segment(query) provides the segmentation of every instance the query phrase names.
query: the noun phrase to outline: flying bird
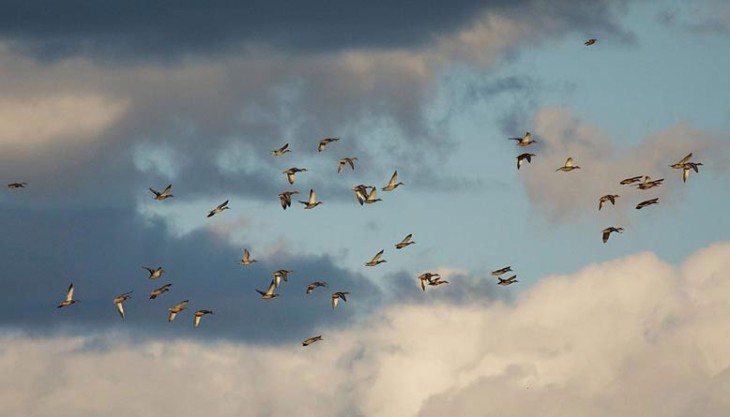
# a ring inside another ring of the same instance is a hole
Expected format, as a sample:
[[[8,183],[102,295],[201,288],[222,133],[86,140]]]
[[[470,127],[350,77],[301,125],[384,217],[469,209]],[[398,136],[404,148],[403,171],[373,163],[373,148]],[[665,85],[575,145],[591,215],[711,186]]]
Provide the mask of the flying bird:
[[[306,167],[301,169],[296,167],[292,167],[282,172],[287,176],[287,177],[289,184],[294,184],[296,178],[296,174],[299,172],[303,172],[307,171]]]
[[[312,188],[311,190],[310,188],[310,192],[308,201],[298,201],[301,203],[305,205],[304,209],[312,209],[323,203],[320,201],[316,201],[316,195]]]
[[[367,200],[368,194],[369,194],[368,189],[372,189],[376,188],[372,186],[368,186],[360,184],[352,188],[352,190],[355,194],[358,201],[360,205],[363,205],[366,200]]]
[[[285,145],[278,149],[271,151],[271,154],[275,156],[280,156],[288,152],[292,152],[288,149],[289,144],[287,142]]]
[[[658,204],[658,198],[654,198],[654,199],[647,200],[640,203],[636,206],[636,209],[641,209],[647,206],[654,204]]]
[[[584,45],[589,46],[594,45],[597,41],[597,39],[593,38],[589,39],[584,42]]]
[[[214,314],[213,311],[207,310],[199,310],[194,313],[194,317],[193,322],[194,328],[197,328],[199,326],[201,319],[204,315],[210,314]]]
[[[384,252],[384,250],[381,250],[373,257],[371,261],[368,262],[364,265],[369,266],[374,266],[384,262],[388,262],[386,260],[382,260],[380,259]]]
[[[279,198],[283,209],[286,210],[286,208],[291,206],[291,196],[295,194],[298,194],[298,191],[286,191],[279,194],[278,195]]]
[[[292,270],[285,270],[281,269],[283,270],[278,270],[273,272],[273,276],[274,278],[273,282],[275,283],[275,287],[278,288],[282,279],[286,282],[288,281],[288,275],[296,271]]]
[[[526,159],[527,163],[531,163],[531,158],[535,156],[535,154],[529,153],[524,153],[517,156],[517,169],[519,170]]]
[[[156,269],[153,269],[149,267],[145,266],[141,267],[149,272],[149,279],[155,279],[159,278],[163,275],[162,274],[166,272],[161,266]]]
[[[170,184],[161,192],[157,191],[152,188],[148,189],[155,195],[154,199],[157,200],[165,200],[165,199],[174,197],[174,195],[170,193],[172,185]]]
[[[366,204],[372,204],[383,200],[380,198],[376,198],[377,196],[377,188],[373,187],[370,192],[367,196],[364,202]]]
[[[341,299],[345,302],[347,301],[346,296],[350,294],[349,292],[336,292],[331,295],[332,302],[332,309],[335,309],[339,303],[339,299]]]
[[[155,299],[160,295],[166,292],[170,291],[170,287],[173,285],[170,283],[166,284],[161,287],[154,290],[150,293],[149,299]]]
[[[683,166],[683,183],[687,180],[691,170],[694,170],[697,174],[698,172],[698,166],[704,165],[702,163],[688,162],[686,162]]]
[[[556,172],[558,171],[569,172],[575,169],[580,169],[580,167],[575,165],[574,164],[572,157],[568,157],[564,165],[556,170]]]
[[[183,300],[178,303],[172,307],[168,308],[169,312],[168,322],[172,322],[175,319],[176,315],[186,309],[186,306],[189,301],[190,300]]]
[[[66,307],[74,304],[80,301],[78,300],[74,300],[73,298],[74,290],[74,286],[72,282],[69,287],[64,301],[63,301],[56,307],[59,308]]]
[[[514,275],[506,279],[498,278],[498,285],[505,286],[511,285],[511,284],[519,282],[518,280],[517,282],[517,275]]]
[[[665,179],[661,178],[663,179],[653,180],[653,182],[649,176],[644,176],[644,178],[643,182],[637,185],[638,188],[642,190],[650,189],[656,187],[660,186],[664,180]]]
[[[675,169],[683,169],[686,162],[687,163],[691,157],[692,157],[693,153],[690,153],[687,155],[678,162],[669,166],[672,168]]]
[[[618,195],[605,195],[599,198],[599,203],[598,210],[600,211],[605,203],[608,201],[609,202],[613,205],[615,205],[615,199],[621,197]]]
[[[421,274],[418,278],[420,282],[423,291],[425,291],[426,285],[430,285],[430,283],[434,280],[438,281],[440,279],[440,275],[437,273],[426,272],[426,273]]]
[[[277,287],[275,280],[272,280],[266,292],[256,289],[256,292],[260,294],[262,299],[270,299],[281,296],[278,294],[274,293],[274,292]]]
[[[250,253],[248,249],[244,249],[244,253],[243,257],[240,261],[240,264],[245,266],[256,262],[258,261],[254,259],[250,259]]]
[[[603,243],[606,243],[609,239],[611,233],[616,232],[621,234],[624,229],[622,228],[611,227],[604,229],[602,232],[602,239]]]
[[[396,249],[401,249],[406,247],[412,244],[414,244],[417,242],[412,241],[412,234],[408,234],[403,240],[395,245]]]
[[[531,133],[527,131],[523,138],[508,138],[508,140],[513,140],[517,141],[517,145],[523,147],[537,142],[531,138]]]
[[[230,200],[226,200],[208,213],[207,217],[209,218],[215,215],[216,214],[218,214],[227,209],[229,209],[228,205],[229,201]]]
[[[307,339],[302,342],[302,346],[306,347],[318,341],[323,340],[321,335],[317,336],[315,336]]]
[[[123,302],[131,298],[130,294],[134,291],[130,291],[122,294],[114,298],[114,303],[121,317],[124,318],[125,315],[123,307]]]
[[[11,183],[7,184],[7,187],[11,189],[14,189],[25,188],[28,183],[26,182],[13,182],[15,183]]]
[[[307,286],[306,293],[307,295],[311,293],[315,289],[319,287],[328,287],[328,283],[326,282],[325,282],[316,281],[311,283]]]
[[[643,177],[642,175],[634,177],[627,178],[621,181],[620,184],[623,185],[628,185],[633,184],[637,182],[640,182]]]
[[[397,170],[396,170],[389,181],[389,182],[386,186],[381,189],[384,191],[391,191],[395,189],[399,186],[404,184],[401,182],[397,182],[398,177],[398,173]]]
[[[338,141],[340,139],[338,138],[324,138],[319,141],[318,148],[318,152],[322,152],[326,146],[327,145],[332,142]]]
[[[494,276],[500,276],[507,272],[508,272],[512,271],[511,266],[507,266],[507,267],[502,268],[491,272],[491,275]]]
[[[449,282],[445,280],[441,280],[441,278],[440,277],[432,280],[429,280],[428,283],[429,286],[436,286],[444,284],[448,284]]]
[[[358,158],[354,157],[350,158],[344,158],[339,160],[338,173],[341,173],[344,169],[346,164],[349,164],[352,170],[354,170],[354,161],[358,160]]]

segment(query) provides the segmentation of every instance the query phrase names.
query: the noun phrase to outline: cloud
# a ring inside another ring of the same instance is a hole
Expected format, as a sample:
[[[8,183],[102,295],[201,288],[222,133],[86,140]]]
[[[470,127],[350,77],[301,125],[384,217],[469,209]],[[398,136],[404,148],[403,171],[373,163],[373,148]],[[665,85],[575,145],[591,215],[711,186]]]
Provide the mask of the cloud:
[[[666,263],[649,252],[590,266],[570,275],[547,277],[518,296],[514,302],[450,304],[435,300],[387,307],[358,324],[334,330],[324,326],[306,331],[293,330],[301,339],[321,333],[325,340],[303,349],[297,342],[271,345],[203,341],[205,328],[186,339],[137,341],[125,334],[110,332],[74,337],[31,338],[21,333],[4,333],[2,339],[0,389],[5,411],[10,416],[40,416],[59,412],[77,415],[126,415],[193,414],[286,416],[294,413],[325,416],[347,415],[388,416],[496,415],[597,416],[695,415],[720,416],[730,407],[726,393],[730,385],[730,341],[725,337],[730,309],[723,295],[730,291],[725,272],[730,266],[730,243],[723,242],[698,251],[677,267]]]

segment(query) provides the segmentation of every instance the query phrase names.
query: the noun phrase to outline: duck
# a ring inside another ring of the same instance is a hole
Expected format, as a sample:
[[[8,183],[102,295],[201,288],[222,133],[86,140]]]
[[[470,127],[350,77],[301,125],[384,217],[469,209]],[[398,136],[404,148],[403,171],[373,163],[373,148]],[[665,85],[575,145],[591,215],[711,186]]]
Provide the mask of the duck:
[[[337,141],[339,141],[339,138],[324,138],[319,141],[318,148],[318,152],[322,152],[328,144]]]
[[[372,189],[376,188],[372,186],[368,186],[360,184],[352,188],[353,193],[354,192],[359,203],[362,206],[367,199],[369,192],[367,190]]]
[[[448,284],[449,282],[445,280],[441,280],[440,278],[435,278],[437,279],[431,280],[428,283],[429,286],[436,286],[444,284]]]
[[[193,322],[194,328],[197,328],[199,326],[201,319],[204,315],[210,314],[214,314],[214,312],[209,310],[206,310],[202,309],[204,310],[199,310],[194,313],[194,317]]]
[[[605,243],[609,240],[610,234],[614,232],[621,233],[622,233],[624,229],[622,228],[610,227],[602,230],[602,239],[603,243]]]
[[[669,166],[672,168],[675,169],[683,169],[685,165],[693,155],[693,153],[690,153],[687,155],[678,162]]]
[[[73,283],[71,283],[67,291],[67,293],[65,299],[56,307],[59,308],[66,307],[74,304],[79,302],[79,300],[74,300],[73,297],[74,291],[74,287]]]
[[[386,260],[382,260],[380,259],[384,252],[384,250],[381,250],[373,257],[371,261],[368,262],[364,265],[369,266],[375,266],[381,263],[386,262],[388,262]]]
[[[364,202],[366,204],[372,204],[383,200],[380,198],[376,198],[377,196],[377,188],[373,187],[370,192],[367,196]]]
[[[642,190],[650,189],[656,187],[660,186],[664,180],[664,179],[653,180],[648,176],[644,176],[644,178],[643,182],[637,185],[638,188]]]
[[[615,199],[621,197],[618,195],[605,195],[599,198],[599,203],[598,210],[600,211],[605,203],[608,201],[613,205],[615,205]]]
[[[308,295],[312,293],[314,289],[318,288],[319,287],[328,287],[328,283],[326,282],[315,281],[307,285],[306,294]]]
[[[256,292],[260,294],[262,299],[272,299],[280,296],[280,294],[278,294],[274,293],[274,292],[277,287],[275,280],[272,280],[266,292],[256,289]]]
[[[258,261],[254,259],[250,259],[250,253],[248,249],[244,249],[244,253],[243,257],[240,261],[240,264],[246,266],[256,262]]]
[[[291,152],[288,148],[289,144],[287,142],[286,144],[279,148],[275,150],[272,150],[271,153],[274,156],[280,156],[286,153]]]
[[[511,272],[512,271],[511,266],[507,266],[507,267],[502,268],[491,272],[491,275],[494,276],[500,276],[507,272]]]
[[[531,133],[527,131],[523,138],[508,138],[508,140],[513,140],[517,141],[517,145],[522,147],[530,145],[537,142],[531,138]]]
[[[218,214],[227,209],[229,209],[228,205],[229,201],[230,200],[226,200],[208,213],[207,217],[209,218],[215,215],[216,214]]]
[[[166,271],[161,266],[155,269],[146,266],[142,266],[142,269],[148,270],[149,274],[149,279],[157,279],[161,277]]]
[[[156,200],[160,200],[161,201],[166,199],[175,197],[174,195],[170,193],[171,191],[172,184],[170,184],[161,192],[157,191],[150,187],[149,190],[151,192],[155,195],[154,199]]]
[[[575,169],[580,169],[580,167],[575,165],[574,164],[572,157],[568,157],[564,165],[556,170],[556,172],[558,171],[569,172]]]
[[[307,339],[302,342],[302,346],[306,347],[318,341],[323,340],[321,335],[317,336],[315,336]]]
[[[288,275],[296,271],[292,270],[285,270],[281,269],[273,272],[275,287],[279,286],[282,279],[286,282],[288,281]]]
[[[278,195],[281,205],[284,210],[286,210],[286,208],[291,206],[291,196],[299,193],[297,192],[299,191],[286,191],[279,194]]]
[[[13,189],[25,188],[28,184],[27,182],[13,182],[13,183],[6,184],[8,188]]]
[[[186,305],[188,304],[189,300],[183,300],[178,303],[172,307],[171,307],[167,310],[169,310],[168,322],[172,322],[175,319],[176,315],[186,309]]]
[[[404,184],[401,182],[397,182],[398,176],[398,174],[397,169],[394,173],[386,186],[381,189],[384,191],[391,191],[395,189],[399,186]]]
[[[343,171],[346,164],[349,164],[352,170],[354,170],[354,161],[358,160],[358,158],[354,157],[350,157],[352,158],[343,158],[339,160],[338,173],[340,173]]]
[[[597,39],[593,38],[586,40],[584,43],[585,46],[589,46],[594,45],[597,41]]]
[[[643,177],[642,175],[634,177],[627,178],[621,181],[620,184],[621,185],[628,185],[633,184],[637,182],[640,182]]]
[[[686,182],[690,173],[690,170],[694,170],[697,174],[698,172],[698,166],[704,165],[702,163],[688,162],[686,162],[683,166],[683,182]]]
[[[300,172],[304,172],[308,170],[306,168],[302,168],[292,167],[282,172],[287,176],[288,183],[290,184],[294,184],[296,177],[296,173]]]
[[[339,299],[341,299],[345,302],[347,301],[346,296],[350,294],[349,292],[345,292],[339,291],[340,292],[336,292],[331,295],[332,305],[332,309],[336,308],[339,302]]]
[[[423,291],[425,291],[426,285],[430,285],[430,282],[435,279],[435,280],[439,280],[441,276],[437,273],[426,272],[418,276],[421,286]]]
[[[154,290],[150,293],[149,299],[155,299],[160,295],[166,292],[170,291],[170,289],[172,285],[171,283],[168,283]]]
[[[519,282],[516,278],[517,278],[517,275],[514,275],[506,279],[498,278],[498,285],[505,286],[511,285],[511,284]]]
[[[412,241],[412,234],[408,234],[407,236],[403,238],[403,240],[395,245],[396,250],[397,249],[402,249],[412,244],[414,244],[417,242]]]
[[[529,153],[524,153],[517,156],[517,169],[519,170],[526,159],[527,163],[531,163],[531,158],[535,156],[535,154]]]
[[[298,201],[301,203],[305,205],[304,209],[311,209],[316,207],[321,204],[323,204],[324,203],[320,201],[316,201],[316,195],[312,188],[310,190],[309,197],[308,201]]]
[[[658,198],[654,198],[654,199],[647,200],[640,203],[636,206],[636,209],[641,209],[647,206],[654,204],[658,204]]]
[[[123,302],[131,298],[130,294],[134,292],[133,291],[129,291],[122,294],[114,298],[114,303],[121,317],[124,319],[125,315],[123,307]]]

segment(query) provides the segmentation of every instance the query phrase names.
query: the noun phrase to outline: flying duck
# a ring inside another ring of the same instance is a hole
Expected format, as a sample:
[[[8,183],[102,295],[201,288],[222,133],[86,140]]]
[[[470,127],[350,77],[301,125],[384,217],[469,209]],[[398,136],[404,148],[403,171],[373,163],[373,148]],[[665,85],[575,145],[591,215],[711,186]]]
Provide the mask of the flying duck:
[[[598,210],[600,211],[605,203],[608,201],[613,205],[615,205],[615,199],[621,197],[618,195],[605,195],[599,198],[599,203]]]
[[[298,201],[301,203],[305,205],[304,209],[312,209],[323,203],[320,201],[316,201],[316,195],[312,188],[311,190],[310,188],[310,192],[308,201]]]
[[[338,138],[324,138],[319,141],[318,148],[318,152],[322,152],[324,150],[325,146],[332,142],[338,141],[340,139]]]
[[[524,162],[525,159],[529,163],[531,163],[531,157],[535,156],[535,154],[529,153],[524,153],[517,156],[517,169],[519,170]]]
[[[367,196],[364,202],[366,204],[372,204],[382,200],[383,199],[377,198],[377,188],[373,187],[370,192]]]
[[[440,275],[436,273],[427,272],[422,274],[417,278],[420,280],[420,283],[423,291],[425,291],[426,285],[430,285],[430,283],[435,279],[437,282],[440,278]]]
[[[644,190],[649,189],[660,186],[664,180],[665,179],[661,178],[663,179],[653,180],[653,182],[649,176],[644,176],[644,178],[643,182],[637,185],[638,188]]]
[[[633,184],[640,181],[644,177],[640,175],[641,176],[639,176],[628,178],[625,179],[620,182],[621,185],[628,185]]]
[[[74,287],[72,282],[69,287],[64,301],[63,301],[56,307],[59,308],[66,307],[74,304],[78,302],[79,302],[79,300],[75,300],[73,299]]]
[[[598,39],[592,38],[587,40],[584,43],[585,46],[590,46],[595,44],[597,40]]]
[[[351,294],[348,292],[336,292],[331,295],[332,302],[332,308],[334,309],[338,306],[339,299],[342,299],[345,303],[347,300],[345,296]]]
[[[275,287],[279,288],[278,287],[282,279],[286,282],[288,281],[288,275],[296,271],[292,270],[285,270],[281,269],[283,270],[278,270],[273,272]]]
[[[209,218],[216,214],[218,214],[227,209],[229,209],[228,205],[229,201],[230,200],[227,200],[222,203],[212,210],[211,210],[207,216]]]
[[[688,162],[686,162],[683,166],[683,182],[687,182],[686,181],[690,173],[690,170],[694,170],[697,174],[698,172],[698,166],[704,165],[702,163]]]
[[[204,315],[210,314],[214,314],[213,311],[207,310],[199,310],[194,313],[194,317],[193,322],[194,328],[197,328],[199,326],[201,319]]]
[[[150,187],[149,190],[155,195],[154,199],[157,200],[165,200],[165,199],[174,197],[174,195],[170,193],[172,185],[170,184],[161,192],[155,190]]]
[[[507,267],[502,268],[491,272],[491,275],[494,276],[500,276],[507,272],[508,272],[512,271],[511,266],[507,266]]]
[[[686,162],[687,163],[691,157],[692,157],[693,153],[690,153],[687,155],[678,162],[669,166],[672,168],[675,169],[683,169]]]
[[[161,278],[162,274],[166,272],[161,266],[156,269],[153,269],[149,267],[145,266],[141,267],[149,272],[149,279],[156,279]]]
[[[326,282],[315,281],[315,282],[310,283],[307,287],[306,292],[307,296],[309,294],[315,289],[319,287],[328,287],[328,283]]]
[[[300,172],[304,172],[308,170],[306,168],[302,168],[302,169],[296,167],[292,167],[282,172],[287,176],[287,177],[289,184],[294,184],[296,176],[296,173]]]
[[[254,259],[250,259],[250,253],[248,249],[244,249],[244,254],[242,259],[240,260],[240,264],[246,266],[244,265],[249,265],[258,261]]]
[[[121,317],[124,318],[125,315],[122,303],[127,300],[131,298],[130,294],[134,291],[130,291],[122,294],[114,298],[114,303]]]
[[[527,146],[531,144],[536,142],[537,141],[531,139],[531,135],[530,132],[526,132],[526,134],[521,138],[508,138],[508,140],[513,140],[517,141],[517,145],[522,147]]]
[[[386,186],[381,189],[384,191],[391,191],[395,189],[399,186],[404,184],[401,182],[397,182],[398,175],[397,170],[394,173]]]
[[[286,191],[279,194],[278,195],[279,198],[283,209],[286,210],[286,208],[291,206],[291,196],[295,194],[298,194],[298,191]]]
[[[406,247],[412,244],[414,244],[417,242],[412,241],[412,234],[408,234],[403,240],[395,245],[396,249],[401,249]]]
[[[353,193],[354,192],[359,203],[361,206],[366,201],[369,193],[368,194],[368,189],[373,189],[376,187],[363,185],[362,184],[356,186],[352,188]]]
[[[321,335],[313,337],[307,339],[302,342],[302,346],[306,347],[318,341],[323,340]]]
[[[498,285],[505,286],[511,285],[512,284],[518,282],[516,278],[517,278],[517,275],[514,275],[506,279],[498,278]]]
[[[381,250],[373,257],[371,261],[368,262],[364,265],[369,266],[375,266],[381,263],[386,262],[388,262],[386,260],[382,260],[380,259],[384,252],[384,250]]]
[[[8,184],[7,183],[7,187],[11,189],[14,189],[25,188],[28,183],[26,182],[16,182]]]
[[[575,165],[574,165],[572,157],[568,157],[564,165],[556,170],[556,172],[558,171],[569,172],[575,169],[580,169],[580,167]]]
[[[658,204],[658,198],[654,198],[654,199],[647,200],[640,203],[636,206],[636,209],[641,209],[647,206],[654,204]]]
[[[344,158],[339,160],[338,173],[340,173],[343,171],[346,164],[349,164],[352,170],[354,170],[354,161],[358,160],[358,158],[354,157],[350,158]]]
[[[170,287],[173,285],[170,283],[166,284],[161,287],[154,290],[150,293],[149,299],[155,299],[160,295],[166,292],[170,291]]]
[[[271,151],[271,154],[275,156],[280,156],[288,152],[292,152],[288,149],[289,144],[287,142],[285,145],[278,149]]]
[[[616,232],[621,234],[624,229],[622,228],[611,227],[604,229],[602,232],[602,239],[603,243],[606,243],[609,239],[611,233]]]
[[[430,280],[428,281],[428,285],[431,286],[436,286],[444,284],[448,284],[449,282],[445,280],[441,280],[441,278],[436,278],[432,280]]]
[[[262,299],[270,299],[281,296],[278,294],[274,293],[274,292],[277,287],[275,280],[272,280],[266,292],[256,289],[256,292],[260,294]]]
[[[183,300],[178,303],[172,307],[168,308],[169,312],[168,322],[172,322],[175,319],[176,315],[186,309],[186,306],[189,301],[190,300]]]

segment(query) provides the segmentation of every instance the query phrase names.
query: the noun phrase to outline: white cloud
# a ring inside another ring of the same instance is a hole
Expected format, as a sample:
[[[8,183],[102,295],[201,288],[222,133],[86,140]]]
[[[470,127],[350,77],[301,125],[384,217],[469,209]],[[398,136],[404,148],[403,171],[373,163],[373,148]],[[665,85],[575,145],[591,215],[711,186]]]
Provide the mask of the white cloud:
[[[322,330],[324,340],[305,349],[298,345],[258,346],[225,342],[213,343],[190,340],[139,341],[114,334],[79,337],[33,338],[20,335],[4,335],[0,352],[0,398],[7,416],[177,415],[256,416],[316,415],[321,416],[360,415],[381,417],[509,415],[574,416],[722,416],[730,407],[727,391],[730,386],[730,340],[727,336],[730,308],[725,296],[730,290],[726,272],[730,266],[730,243],[725,241],[694,253],[681,266],[671,266],[649,252],[590,266],[571,275],[547,277],[509,303],[451,305],[440,301],[390,307],[345,330]],[[200,339],[205,337],[205,326],[200,328]]]

